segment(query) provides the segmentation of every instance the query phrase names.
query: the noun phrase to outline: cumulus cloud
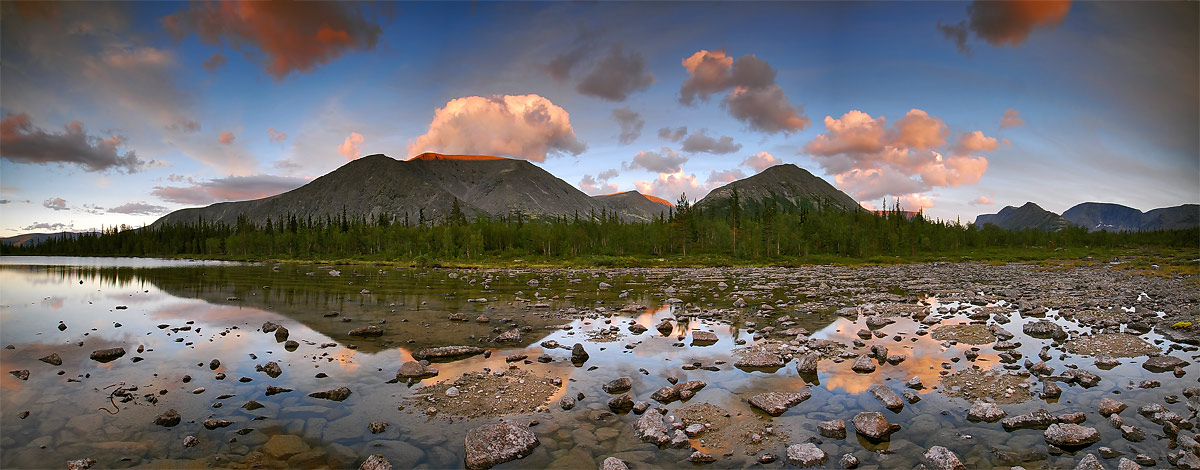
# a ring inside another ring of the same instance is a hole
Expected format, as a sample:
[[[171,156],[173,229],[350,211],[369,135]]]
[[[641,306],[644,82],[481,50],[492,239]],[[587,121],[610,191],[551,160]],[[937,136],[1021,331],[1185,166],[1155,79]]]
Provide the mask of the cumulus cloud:
[[[1025,123],[1020,116],[1019,111],[1009,108],[1004,113],[1001,119],[1000,129],[1023,126]]]
[[[68,210],[69,208],[66,201],[61,198],[49,198],[43,202],[43,207],[58,211]]]
[[[366,15],[359,4],[338,2],[230,1],[195,3],[187,10],[170,15],[163,20],[166,29],[178,39],[194,33],[204,42],[216,45],[227,43],[251,59],[262,58],[264,70],[276,80],[281,80],[293,72],[305,73],[330,62],[351,51],[374,50],[382,29]]]
[[[727,136],[723,136],[718,139],[708,136],[703,129],[701,132],[692,134],[682,141],[681,151],[692,153],[702,152],[716,154],[724,154],[736,152],[742,148],[742,145],[734,143],[732,137]]]
[[[884,116],[874,117],[857,110],[851,110],[840,118],[824,117],[826,130],[803,147],[825,171],[833,174],[836,184],[857,199],[870,201],[886,196],[908,196],[914,206],[928,207],[933,201],[913,196],[936,187],[953,187],[976,184],[987,170],[988,160],[977,153],[995,150],[1001,142],[978,131],[966,132],[952,145],[947,142],[948,126],[940,119],[918,109],[912,109],[890,126]]]
[[[745,178],[745,174],[739,169],[733,169],[719,171],[712,170],[706,181],[706,188],[714,188],[740,179]]]
[[[577,89],[580,93],[612,101],[623,101],[632,93],[646,89],[656,81],[654,75],[647,70],[644,59],[639,53],[632,51],[626,54],[621,44],[617,43],[610,48],[608,54],[598,60],[588,74],[579,82]]]
[[[775,81],[776,71],[766,62],[751,54],[735,60],[723,51],[701,50],[681,61],[689,75],[680,88],[680,103],[687,105],[693,105],[697,97],[702,101],[706,101],[713,95],[728,91],[721,104],[737,119],[747,124],[750,129],[771,134],[782,132],[788,134],[802,130],[809,125],[809,119],[803,113],[801,107],[792,105]]]
[[[688,132],[687,126],[682,126],[673,130],[668,127],[660,128],[658,131],[659,138],[677,142],[686,136]]]
[[[515,157],[541,162],[550,155],[579,155],[587,146],[577,138],[571,125],[569,113],[546,98],[535,94],[522,95],[495,95],[491,97],[471,96],[454,99],[436,111],[427,133],[410,142],[407,150],[413,155],[428,151],[462,154],[482,154]]]
[[[644,119],[640,117],[639,113],[633,111],[628,107],[613,109],[612,115],[619,125],[621,129],[619,140],[620,144],[627,144],[631,143],[639,137],[645,123]]]
[[[596,177],[601,180],[608,180],[618,176],[619,172],[615,169],[610,169],[600,172]]]
[[[761,152],[748,156],[740,165],[751,168],[757,172],[761,172],[768,168],[782,163],[782,161],[771,154],[767,152]]]
[[[349,160],[353,160],[361,156],[360,149],[360,145],[364,143],[364,137],[360,134],[356,132],[351,132],[350,136],[347,136],[344,142],[337,147],[337,151]]]
[[[267,131],[269,141],[274,142],[281,142],[287,139],[287,134],[283,132],[276,129],[272,125]]]
[[[933,199],[924,194],[918,193],[902,195],[899,199],[900,209],[907,211],[921,211],[932,208],[935,204]]]
[[[80,121],[72,121],[65,125],[62,133],[48,132],[33,125],[30,117],[24,113],[7,115],[0,122],[0,157],[16,163],[35,164],[45,164],[54,163],[75,165],[92,172],[114,169],[133,174],[148,165],[131,150],[121,151],[125,141],[121,136],[113,135],[106,138],[88,135]]]
[[[994,201],[985,196],[982,195],[977,198],[969,202],[968,204],[973,206],[978,205],[993,205]]]
[[[106,209],[110,213],[115,213],[135,215],[152,215],[165,213],[169,211],[167,207],[150,204],[143,202],[131,202],[126,204]]]
[[[224,54],[218,53],[214,53],[207,59],[202,62],[202,67],[209,72],[215,72],[219,68],[227,63],[227,58]]]
[[[660,152],[652,152],[646,151],[638,152],[633,158],[631,162],[625,162],[621,165],[627,169],[633,169],[640,168],[658,173],[677,173],[681,172],[681,165],[688,161],[688,157],[684,155],[680,154],[669,148],[663,147]]]
[[[218,136],[218,140],[221,144],[228,145],[232,144],[235,139],[235,135],[230,131],[228,131],[223,133]]]
[[[691,201],[697,200],[707,194],[709,190],[705,185],[701,184],[695,174],[687,174],[681,170],[670,173],[659,173],[654,180],[643,180],[634,182],[635,187],[643,194],[656,195],[674,203],[682,195],[686,195],[687,199]]]
[[[606,182],[601,178],[596,178],[589,174],[585,174],[581,179],[579,183],[579,188],[586,193],[593,195],[613,193],[618,192],[618,186],[615,184]]]
[[[223,201],[258,199],[282,193],[298,187],[308,182],[308,179],[259,174],[247,176],[232,176],[193,183],[189,186],[155,186],[151,193],[164,201],[188,205],[200,205]]]
[[[968,33],[972,33],[994,47],[1010,46],[1015,47],[1025,42],[1034,30],[1052,28],[1061,23],[1071,8],[1071,0],[1023,0],[1001,1],[977,0],[966,7],[968,19],[955,24],[944,25],[939,22],[937,27],[946,37],[954,41],[960,51],[969,54],[970,50],[967,44]]]

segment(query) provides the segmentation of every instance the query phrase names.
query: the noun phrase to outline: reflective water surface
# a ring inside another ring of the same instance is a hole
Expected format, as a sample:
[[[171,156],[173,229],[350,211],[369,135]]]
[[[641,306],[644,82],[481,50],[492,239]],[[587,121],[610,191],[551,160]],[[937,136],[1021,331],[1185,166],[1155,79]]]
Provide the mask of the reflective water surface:
[[[856,455],[863,468],[909,468],[919,464],[926,448],[939,444],[955,452],[969,468],[1073,467],[1080,457],[1105,445],[1130,456],[1142,453],[1166,463],[1169,438],[1136,408],[1158,402],[1194,423],[1194,401],[1180,395],[1200,379],[1195,347],[1169,341],[1153,330],[1138,336],[1159,351],[1188,361],[1180,376],[1143,369],[1146,356],[1118,357],[1120,364],[1107,370],[1094,366],[1095,357],[1065,353],[1064,342],[1025,335],[1023,325],[1047,317],[1073,337],[1099,332],[1044,298],[1042,311],[1017,306],[1011,295],[982,292],[982,282],[952,275],[899,273],[885,278],[847,268],[647,270],[463,270],[128,260],[123,259],[0,258],[0,341],[3,372],[29,370],[27,379],[6,372],[0,379],[0,468],[61,468],[66,460],[93,457],[101,468],[304,467],[356,468],[369,454],[382,454],[397,468],[463,468],[465,435],[472,428],[503,419],[531,426],[541,443],[529,456],[497,468],[594,468],[613,455],[638,468],[686,466],[694,449],[714,455],[714,467],[753,467],[765,453],[783,457],[789,443],[817,442],[832,467],[844,453]],[[968,399],[942,394],[941,377],[971,367],[1001,371],[1004,351],[1036,362],[1044,346],[1056,374],[1076,366],[1103,378],[1093,388],[1062,382],[1060,398],[1038,399],[1037,377],[1026,379],[1034,396],[1020,402],[992,396],[1011,417],[1043,408],[1056,415],[1080,411],[1103,438],[1089,448],[1060,450],[1046,445],[1041,428],[1006,432],[999,424],[967,421]],[[619,377],[631,378],[631,398],[661,407],[684,420],[698,413],[711,425],[679,450],[641,442],[633,429],[638,413],[610,414],[604,384]],[[410,383],[395,380],[397,369],[419,349],[450,345],[481,346],[490,354],[433,362],[439,375]],[[505,416],[487,409],[455,414],[479,395],[528,400],[519,380],[561,379],[550,395],[536,396],[540,410]],[[512,388],[471,392],[457,397],[422,392],[422,388],[478,372],[512,378]],[[938,327],[971,323],[1001,327],[1015,336],[1000,350],[993,340],[974,345],[934,338]],[[879,411],[903,428],[882,443],[857,436],[849,421],[860,411]],[[774,418],[748,404],[747,399],[763,392],[808,390],[812,397]],[[1124,423],[1148,430],[1145,441],[1131,443],[1096,410],[1104,396],[1125,402]],[[919,401],[892,412],[866,390],[881,383],[900,394],[912,377],[920,377]],[[650,397],[670,379],[707,383],[691,399],[662,404]],[[778,352],[788,363],[778,368],[735,367],[749,347]],[[850,365],[879,344],[903,362],[874,361],[876,371],[858,374]],[[816,376],[801,376],[793,358],[820,344],[823,355]],[[845,419],[849,436],[843,440],[819,436],[818,422]],[[1147,308],[1141,294],[1113,296],[1111,309]],[[308,394],[342,387],[353,392],[343,402],[314,398]],[[92,351],[121,347],[126,354],[110,362],[91,360]],[[168,409],[178,410],[183,422],[170,428],[153,424]],[[570,347],[580,342],[590,355],[585,364],[572,364]],[[350,336],[350,330],[374,324],[383,330],[379,337]],[[695,331],[715,332],[716,343],[692,344]],[[266,321],[285,327],[287,337],[260,331]],[[272,360],[283,370],[276,378],[256,368]],[[520,337],[511,343],[493,340],[514,328]],[[564,410],[559,399],[581,395],[575,408]],[[204,420],[225,420],[231,424],[208,430]],[[380,434],[368,428],[373,421],[389,424]],[[1119,321],[1108,332],[1135,332]],[[1161,387],[1139,388],[1144,380],[1159,380]],[[293,391],[267,395],[268,385]],[[62,365],[39,360],[55,353]]]

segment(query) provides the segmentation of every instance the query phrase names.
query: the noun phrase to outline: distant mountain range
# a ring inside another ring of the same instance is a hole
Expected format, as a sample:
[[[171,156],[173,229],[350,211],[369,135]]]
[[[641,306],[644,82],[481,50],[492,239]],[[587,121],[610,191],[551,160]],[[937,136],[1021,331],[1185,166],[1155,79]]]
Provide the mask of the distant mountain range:
[[[48,239],[57,239],[65,236],[72,239],[86,233],[97,233],[95,232],[57,232],[55,233],[28,233],[4,238],[0,238],[0,245],[24,246],[29,245],[36,245]]]
[[[384,155],[370,155],[353,161],[292,191],[257,200],[218,203],[205,207],[178,210],[159,219],[155,224],[203,221],[235,224],[243,213],[251,223],[264,224],[268,218],[278,221],[289,214],[304,218],[340,217],[343,212],[352,217],[365,216],[372,221],[384,213],[395,219],[429,223],[443,221],[457,203],[460,211],[470,219],[476,214],[505,215],[517,212],[533,217],[615,214],[625,221],[651,221],[669,212],[674,204],[661,198],[632,191],[592,197],[528,161],[489,156],[424,153],[404,162]],[[854,200],[825,181],[794,165],[786,164],[769,168],[758,174],[718,188],[695,204],[699,207],[726,207],[733,188],[738,188],[741,204],[759,203],[771,198],[784,205],[823,205],[842,210],[861,210]]]
[[[1111,232],[1189,229],[1200,226],[1200,205],[1188,204],[1172,207],[1155,209],[1144,213],[1136,209],[1118,204],[1087,202],[1076,205],[1059,215],[1041,208],[1033,202],[1028,202],[1019,208],[1008,206],[995,214],[983,214],[976,217],[975,225],[993,224],[1001,228],[1011,230],[1035,229],[1046,231],[1058,231],[1073,225],[1085,227],[1090,231],[1106,230]]]

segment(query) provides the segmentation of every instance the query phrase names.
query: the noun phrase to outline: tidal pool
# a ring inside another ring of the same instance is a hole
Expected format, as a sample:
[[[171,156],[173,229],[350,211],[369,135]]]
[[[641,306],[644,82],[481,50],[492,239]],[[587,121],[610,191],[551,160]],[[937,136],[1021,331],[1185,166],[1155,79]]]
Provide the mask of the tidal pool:
[[[380,454],[396,468],[464,468],[464,438],[477,426],[503,421],[530,427],[540,444],[524,457],[496,468],[595,468],[612,456],[636,468],[691,466],[694,451],[709,455],[712,467],[785,466],[788,445],[812,442],[829,456],[823,467],[838,467],[844,454],[854,455],[861,468],[912,468],[929,448],[940,445],[955,453],[968,468],[1072,467],[1090,453],[1115,468],[1119,457],[1189,462],[1198,401],[1193,391],[1200,377],[1194,331],[1166,326],[1199,315],[1195,277],[1155,278],[1128,275],[1107,265],[1046,271],[1025,265],[941,264],[855,268],[833,267],[579,270],[486,270],[193,262],[119,259],[0,257],[0,360],[4,373],[0,380],[0,468],[62,468],[68,460],[95,458],[97,468],[325,468],[357,468],[369,455]],[[966,419],[975,399],[997,403],[1009,418],[1043,408],[1056,417],[1080,411],[1100,441],[1070,448],[1048,444],[1043,427],[1008,431],[999,423]],[[634,425],[643,415],[608,402],[626,393],[680,428],[701,424],[678,449],[642,441]],[[478,346],[487,353],[432,361],[436,377],[397,381],[397,369],[422,349],[453,345]],[[860,412],[879,412],[901,429],[882,442],[859,435],[850,421]],[[805,392],[811,397],[773,417],[747,402],[764,392]],[[1102,397],[1123,401],[1122,424],[1145,430],[1144,440],[1130,440],[1097,409]],[[1105,358],[1067,352],[1073,344],[1094,352],[1111,334],[1142,349]],[[976,368],[1009,381],[1002,389],[942,380]],[[685,400],[658,401],[651,397],[663,387],[691,381],[706,384]],[[869,390],[878,385],[907,395],[901,407],[889,409]],[[1150,354],[1179,358],[1184,364],[1154,373],[1143,367]],[[845,420],[846,438],[821,436],[819,422]],[[752,367],[738,362],[757,353],[776,358],[780,367]],[[820,353],[816,374],[800,374],[796,365],[809,352]],[[108,363],[90,359],[93,351],[123,347],[125,354]],[[352,393],[340,402],[308,395],[342,387]],[[182,417],[178,426],[156,426],[155,419],[172,408]],[[1090,371],[1101,380],[1086,387],[1066,370]],[[1044,320],[1062,329],[1062,334],[1027,334]],[[605,383],[629,377],[630,390],[606,393]],[[1040,398],[1044,381],[1060,386],[1061,396]],[[1137,411],[1157,403],[1179,419]],[[851,370],[863,354],[874,367],[872,373]],[[571,347],[578,342],[589,357],[573,364]],[[378,336],[351,336],[351,330],[378,326]],[[275,377],[260,368],[273,360],[283,372]],[[288,331],[262,332],[268,321]],[[461,378],[458,396],[444,391]],[[62,365],[41,360],[57,353]],[[292,390],[268,394],[268,386]],[[924,387],[908,387],[915,376]]]

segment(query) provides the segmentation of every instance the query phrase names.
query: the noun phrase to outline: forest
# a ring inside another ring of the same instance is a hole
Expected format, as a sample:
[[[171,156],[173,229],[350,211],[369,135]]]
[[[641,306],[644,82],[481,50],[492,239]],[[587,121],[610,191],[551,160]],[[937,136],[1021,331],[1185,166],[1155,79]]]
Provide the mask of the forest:
[[[963,257],[1030,259],[1047,256],[1032,253],[1158,247],[1200,251],[1200,229],[1146,232],[1089,232],[1080,226],[1054,232],[1032,230],[1005,230],[992,225],[980,227],[955,221],[928,220],[920,213],[904,212],[897,206],[877,212],[822,209],[820,205],[787,205],[768,200],[763,203],[738,203],[736,193],[726,208],[695,208],[684,195],[669,212],[649,222],[627,222],[608,212],[552,217],[532,217],[518,212],[497,216],[479,215],[470,220],[456,207],[439,220],[429,220],[422,214],[384,214],[371,218],[343,214],[317,219],[288,214],[260,225],[241,217],[235,226],[207,222],[159,224],[138,228],[109,226],[97,233],[47,240],[33,246],[2,246],[5,255],[25,255],[180,257],[245,260],[330,260],[401,261],[416,264],[490,264],[500,260],[536,259],[569,261],[578,264],[600,266],[640,264],[638,260],[669,258],[701,264],[760,264],[887,260],[910,261]]]

